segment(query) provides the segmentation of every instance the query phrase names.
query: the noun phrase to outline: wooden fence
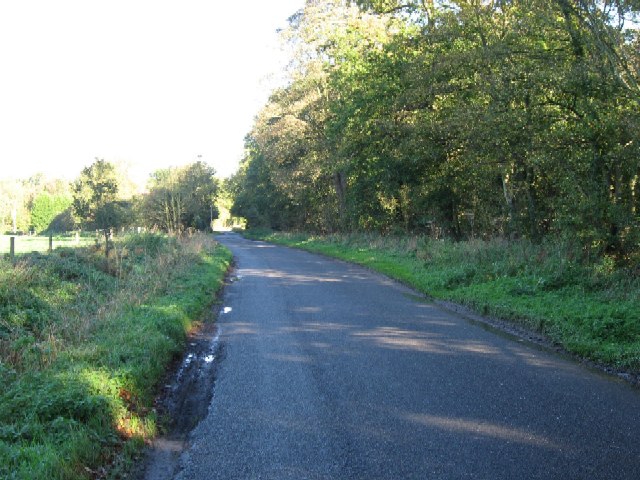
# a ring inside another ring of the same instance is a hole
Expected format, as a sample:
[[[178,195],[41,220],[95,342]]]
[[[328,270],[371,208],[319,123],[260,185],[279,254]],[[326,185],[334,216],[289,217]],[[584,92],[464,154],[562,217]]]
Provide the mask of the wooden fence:
[[[12,235],[4,235],[0,236],[0,254],[8,255],[13,260],[18,255],[22,253],[35,252],[52,252],[54,247],[64,245],[73,246],[77,246],[83,243],[93,242],[95,240],[82,237],[83,242],[77,233],[75,236],[66,237],[42,236]]]

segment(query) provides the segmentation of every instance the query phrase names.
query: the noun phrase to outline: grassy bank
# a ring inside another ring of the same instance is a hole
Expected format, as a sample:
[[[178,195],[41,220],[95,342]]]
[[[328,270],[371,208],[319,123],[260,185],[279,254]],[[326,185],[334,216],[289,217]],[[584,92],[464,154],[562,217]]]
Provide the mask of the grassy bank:
[[[117,478],[119,468],[114,459],[124,459],[141,445],[144,439],[154,435],[157,426],[153,408],[154,392],[170,361],[182,351],[186,332],[204,315],[222,281],[231,257],[229,252],[210,237],[198,236],[182,240],[144,234],[118,240],[108,262],[96,247],[58,249],[52,255],[33,254],[21,256],[15,265],[0,260],[0,443],[0,479],[51,479]]]
[[[458,243],[414,237],[383,237],[375,235],[349,235],[315,236],[266,232],[250,232],[248,236],[309,250],[364,265],[410,285],[433,298],[457,302],[484,314],[512,321],[542,333],[574,354],[620,369],[640,373],[640,270],[638,266],[619,267],[610,257],[588,258],[568,242],[535,245],[528,241],[480,240]]]

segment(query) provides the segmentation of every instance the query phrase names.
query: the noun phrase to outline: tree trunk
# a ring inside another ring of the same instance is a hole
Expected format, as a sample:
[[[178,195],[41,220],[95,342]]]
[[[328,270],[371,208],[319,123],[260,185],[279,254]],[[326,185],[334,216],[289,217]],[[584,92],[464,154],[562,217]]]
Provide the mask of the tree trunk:
[[[344,227],[345,223],[346,199],[346,191],[347,187],[346,182],[346,175],[342,171],[338,171],[333,174],[334,184],[338,201],[338,210],[339,220],[340,226]]]

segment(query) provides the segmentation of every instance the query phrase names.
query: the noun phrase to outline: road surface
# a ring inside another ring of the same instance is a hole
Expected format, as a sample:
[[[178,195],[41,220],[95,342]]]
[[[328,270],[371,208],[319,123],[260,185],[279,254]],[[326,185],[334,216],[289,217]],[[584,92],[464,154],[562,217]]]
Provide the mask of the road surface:
[[[211,404],[206,418],[193,431],[176,479],[489,479],[640,479],[640,391],[624,382],[601,375],[571,361],[473,323],[421,299],[414,291],[362,268],[296,250],[246,240],[237,235],[225,234],[218,239],[232,250],[237,260],[236,279],[226,290],[219,328],[221,350]]]

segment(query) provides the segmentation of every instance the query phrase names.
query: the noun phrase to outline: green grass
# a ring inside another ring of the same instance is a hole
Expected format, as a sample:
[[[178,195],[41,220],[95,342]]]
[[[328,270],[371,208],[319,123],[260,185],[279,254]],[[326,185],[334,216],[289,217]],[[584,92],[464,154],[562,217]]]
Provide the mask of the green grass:
[[[75,249],[62,248],[49,255],[35,254],[21,256],[15,264],[0,260],[0,455],[0,479],[77,479],[105,477],[104,466],[110,466],[110,478],[117,478],[119,467],[114,467],[115,460],[126,461],[157,429],[153,401],[158,383],[165,373],[167,366],[182,350],[187,331],[203,318],[222,282],[231,258],[229,251],[203,235],[180,241],[152,234],[118,239],[108,262],[96,247]]]
[[[49,248],[49,236],[44,236],[15,235],[15,255],[34,252],[47,252]],[[53,235],[53,248],[64,247],[73,247],[89,245],[95,243],[95,237],[83,235],[76,239],[75,234]],[[6,254],[10,252],[10,241],[11,235],[0,235],[0,254]]]
[[[640,373],[640,272],[637,266],[620,266],[610,257],[591,259],[569,242],[552,242],[536,245],[524,240],[510,242],[505,240],[459,242],[413,237],[386,237],[362,234],[354,235],[314,236],[300,234],[263,232],[249,232],[247,236],[304,249],[364,265],[410,285],[433,298],[457,302],[484,314],[511,321],[544,334],[552,341],[578,356],[619,369]]]

